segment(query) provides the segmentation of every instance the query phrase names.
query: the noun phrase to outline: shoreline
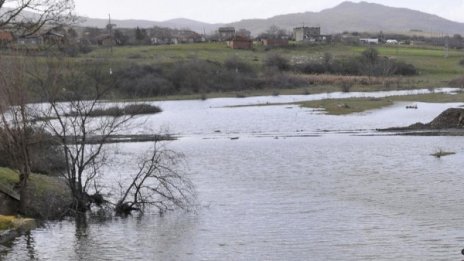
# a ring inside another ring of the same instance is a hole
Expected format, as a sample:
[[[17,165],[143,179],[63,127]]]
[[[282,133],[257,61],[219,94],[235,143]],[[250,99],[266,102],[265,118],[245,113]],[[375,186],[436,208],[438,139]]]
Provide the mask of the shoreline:
[[[9,228],[0,230],[0,252],[5,251],[8,249],[5,245],[11,242],[16,238],[38,227],[36,219],[28,218],[18,218],[10,216],[4,216],[0,215],[0,218],[8,219],[8,224],[7,224]]]

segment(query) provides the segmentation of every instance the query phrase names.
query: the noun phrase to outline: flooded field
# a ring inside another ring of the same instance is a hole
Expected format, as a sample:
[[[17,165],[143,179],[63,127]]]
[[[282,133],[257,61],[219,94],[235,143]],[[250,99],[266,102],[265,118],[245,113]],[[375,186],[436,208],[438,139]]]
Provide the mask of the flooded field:
[[[161,216],[154,214],[141,217],[117,218],[103,222],[91,218],[86,226],[77,225],[75,221],[52,222],[16,240],[9,251],[1,256],[2,260],[291,260],[459,260],[464,243],[464,229],[462,225],[464,193],[462,166],[464,152],[463,137],[415,137],[380,135],[374,129],[430,121],[442,111],[463,104],[435,104],[417,103],[418,110],[406,110],[402,103],[383,109],[345,116],[328,116],[317,110],[288,105],[231,108],[226,106],[264,103],[287,102],[308,99],[307,95],[237,99],[214,99],[203,101],[172,101],[155,103],[163,109],[162,114],[140,117],[130,133],[150,133],[166,130],[180,138],[169,143],[169,147],[184,154],[188,162],[188,175],[196,186],[199,206],[195,212],[187,213],[180,211]],[[124,175],[134,161],[134,155],[148,148],[151,143],[124,143],[113,146],[114,163],[107,167],[107,184]],[[457,154],[438,159],[429,155],[441,149]]]

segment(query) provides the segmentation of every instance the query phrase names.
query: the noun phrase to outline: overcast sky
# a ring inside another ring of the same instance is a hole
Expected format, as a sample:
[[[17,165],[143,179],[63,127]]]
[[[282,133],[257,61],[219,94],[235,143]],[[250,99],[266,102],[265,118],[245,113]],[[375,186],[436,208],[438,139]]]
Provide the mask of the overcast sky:
[[[115,19],[143,19],[157,21],[162,21],[177,18],[187,18],[210,23],[225,23],[237,21],[242,19],[257,18],[266,18],[281,14],[310,11],[318,11],[338,5],[343,0],[232,0],[134,0],[130,1],[124,0],[75,0],[77,13],[82,16],[97,18],[107,18],[109,13]],[[404,7],[438,15],[445,18],[456,21],[464,22],[464,0],[371,0],[367,2],[373,2],[396,7]]]

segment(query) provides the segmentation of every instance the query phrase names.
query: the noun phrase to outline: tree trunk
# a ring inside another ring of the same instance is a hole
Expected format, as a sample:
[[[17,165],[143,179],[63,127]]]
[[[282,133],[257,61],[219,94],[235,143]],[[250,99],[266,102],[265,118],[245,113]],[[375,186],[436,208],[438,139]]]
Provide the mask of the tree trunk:
[[[27,189],[29,177],[31,172],[29,164],[25,164],[22,171],[20,172],[19,179],[20,198],[19,213],[23,215],[27,215],[28,197]]]

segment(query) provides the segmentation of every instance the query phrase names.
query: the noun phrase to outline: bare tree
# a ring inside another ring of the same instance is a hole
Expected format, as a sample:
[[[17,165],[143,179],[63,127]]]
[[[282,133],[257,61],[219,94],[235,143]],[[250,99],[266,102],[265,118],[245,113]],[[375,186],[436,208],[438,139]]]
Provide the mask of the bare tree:
[[[138,172],[131,176],[129,184],[123,192],[121,197],[115,205],[115,210],[118,215],[125,215],[129,214],[133,211],[138,211],[143,212],[146,206],[153,206],[157,208],[161,214],[176,207],[187,209],[191,206],[195,196],[193,184],[182,172],[183,155],[168,149],[162,144],[155,142],[152,149],[146,153],[146,156],[139,161]],[[121,188],[125,187],[120,184]]]
[[[19,172],[20,206],[20,212],[25,213],[26,209],[27,195],[26,190],[29,177],[31,173],[31,158],[30,149],[33,133],[33,124],[29,112],[29,103],[31,102],[27,88],[27,81],[25,65],[21,58],[14,54],[10,54],[8,57],[2,56],[0,60],[0,102],[2,146],[9,151],[9,157]],[[74,0],[0,0],[0,30],[9,29],[21,35],[26,35],[35,33],[46,24],[58,24],[71,21],[75,18],[71,13],[74,7]]]
[[[33,129],[33,124],[29,116],[29,109],[28,105],[29,101],[26,81],[24,64],[17,56],[11,56],[6,59],[0,59],[0,131],[0,145],[3,151],[8,151],[8,155],[3,156],[8,157],[13,166],[19,171],[19,181],[18,185],[20,193],[20,212],[25,213],[26,209],[27,195],[26,190],[29,177],[31,173],[31,160],[30,147],[32,143]]]
[[[46,24],[52,24],[54,25],[68,23],[76,19],[72,13],[74,6],[74,0],[0,0],[0,29],[10,29],[14,30],[21,35],[29,35],[35,33]]]
[[[99,201],[107,201],[100,197],[98,179],[103,176],[102,167],[111,161],[106,152],[105,147],[113,135],[118,134],[132,126],[131,121],[136,115],[118,115],[98,117],[93,113],[106,105],[100,101],[110,90],[114,83],[112,77],[104,63],[85,64],[84,69],[75,70],[75,64],[68,64],[55,60],[39,68],[40,72],[34,73],[36,84],[41,87],[48,104],[42,114],[42,118],[46,125],[46,129],[52,133],[58,140],[63,150],[66,163],[66,168],[63,175],[71,191],[74,200],[73,209],[79,212],[86,212],[98,197]],[[115,205],[115,209],[118,214],[128,213],[135,209],[142,211],[146,205],[152,205],[156,207],[162,212],[173,209],[174,207],[187,208],[193,195],[193,187],[189,180],[182,175],[181,168],[181,156],[159,144],[155,144],[154,149],[149,153],[150,157],[144,159],[137,172],[126,185],[121,187],[124,192],[120,200]],[[91,190],[97,190],[94,195],[89,195]],[[84,91],[82,86],[92,86]]]
[[[35,84],[39,89],[47,105],[40,111],[40,117],[46,125],[45,129],[55,136],[63,150],[66,166],[63,175],[71,191],[74,200],[73,209],[83,213],[89,208],[90,199],[87,193],[92,183],[100,174],[99,170],[106,160],[106,156],[104,152],[104,146],[108,138],[122,129],[132,116],[106,117],[96,118],[92,116],[94,110],[101,108],[100,100],[111,88],[111,77],[107,66],[101,63],[87,64],[78,69],[74,63],[67,63],[62,59],[49,59],[46,65],[35,66],[35,71],[31,73]]]

